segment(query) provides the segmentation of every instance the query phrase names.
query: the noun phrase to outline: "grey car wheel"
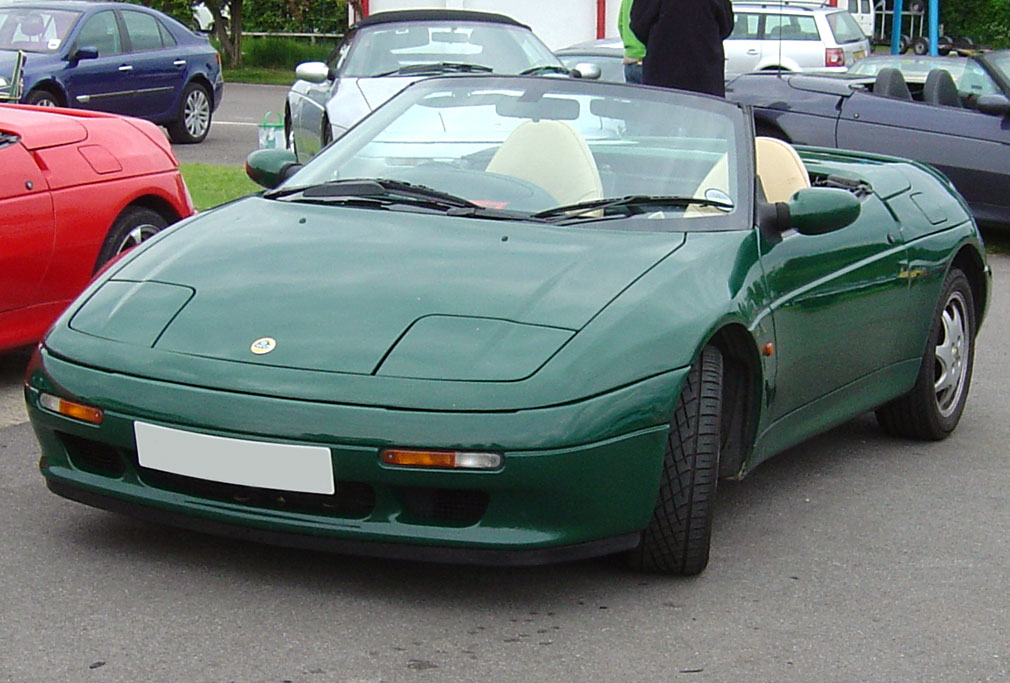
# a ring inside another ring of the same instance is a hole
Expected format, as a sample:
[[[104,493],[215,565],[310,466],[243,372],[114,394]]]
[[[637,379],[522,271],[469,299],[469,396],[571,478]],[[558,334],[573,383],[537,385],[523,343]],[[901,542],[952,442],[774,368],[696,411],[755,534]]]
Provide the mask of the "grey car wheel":
[[[136,206],[132,206],[124,210],[112,224],[100,251],[95,268],[96,272],[110,260],[140,244],[165,228],[169,222],[159,213],[151,209]]]
[[[169,133],[173,142],[181,144],[199,143],[207,136],[211,124],[212,108],[210,97],[203,87],[195,83],[190,83],[185,88],[179,113],[177,120],[168,126]]]
[[[56,96],[51,91],[41,88],[30,91],[24,101],[26,104],[44,107],[58,107],[63,105]]]

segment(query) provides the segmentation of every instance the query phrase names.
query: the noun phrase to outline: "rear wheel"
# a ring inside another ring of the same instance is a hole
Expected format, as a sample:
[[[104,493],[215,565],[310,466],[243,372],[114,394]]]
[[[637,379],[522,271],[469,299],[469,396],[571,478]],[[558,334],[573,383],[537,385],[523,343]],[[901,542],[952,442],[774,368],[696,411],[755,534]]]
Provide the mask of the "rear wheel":
[[[178,144],[189,144],[198,143],[206,138],[211,124],[212,108],[210,96],[204,87],[196,83],[188,83],[184,90],[177,120],[167,126],[171,141]]]
[[[722,399],[723,359],[718,348],[709,346],[704,349],[689,371],[672,417],[657,502],[650,522],[644,531],[640,545],[629,553],[629,562],[635,569],[672,574],[691,575],[700,573],[708,564],[714,501],[719,470],[720,432]]]
[[[145,241],[167,226],[168,222],[162,215],[148,208],[132,206],[126,209],[117,217],[110,229],[99,253],[95,269],[96,271],[113,258]]]
[[[923,36],[921,36],[914,39],[912,43],[912,51],[917,55],[924,55],[928,54],[930,47],[929,39]]]
[[[957,425],[963,411],[970,384],[973,366],[976,322],[973,295],[968,279],[961,270],[955,269],[947,276],[933,321],[926,349],[915,386],[910,393],[877,409],[876,418],[884,430],[894,435],[926,440],[938,440],[947,437]]]

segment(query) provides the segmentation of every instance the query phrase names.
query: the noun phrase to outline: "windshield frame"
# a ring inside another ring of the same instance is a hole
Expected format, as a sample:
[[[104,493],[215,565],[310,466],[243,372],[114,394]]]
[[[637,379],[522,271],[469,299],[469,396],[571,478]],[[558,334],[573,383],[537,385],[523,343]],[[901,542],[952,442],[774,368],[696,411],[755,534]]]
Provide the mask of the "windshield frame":
[[[610,216],[594,221],[578,221],[579,228],[642,230],[646,227],[619,227],[613,224],[626,219],[648,220],[656,231],[716,231],[749,229],[753,227],[754,199],[753,134],[747,107],[720,98],[675,90],[575,79],[486,75],[459,76],[427,78],[415,81],[360,121],[276,189],[280,192],[333,179],[333,171],[351,160],[393,122],[427,96],[449,89],[461,92],[499,89],[535,92],[542,96],[567,94],[599,99],[616,98],[627,101],[637,99],[652,103],[697,109],[699,116],[714,112],[726,117],[735,137],[729,144],[736,148],[735,175],[729,182],[736,187],[735,203],[732,212],[686,218],[682,215],[626,215],[616,221]]]

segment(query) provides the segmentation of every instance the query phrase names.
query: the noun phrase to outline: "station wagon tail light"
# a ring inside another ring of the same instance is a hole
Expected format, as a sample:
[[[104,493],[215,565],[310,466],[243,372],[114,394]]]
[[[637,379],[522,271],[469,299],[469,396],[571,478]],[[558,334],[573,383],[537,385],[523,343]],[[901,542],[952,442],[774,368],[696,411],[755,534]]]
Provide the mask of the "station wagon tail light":
[[[42,407],[53,412],[75,419],[94,424],[101,424],[103,420],[103,413],[101,409],[67,400],[48,393],[40,393],[39,402]]]
[[[500,468],[502,462],[502,455],[495,453],[405,449],[388,449],[381,452],[381,458],[384,463],[391,465],[411,467],[446,469],[466,469],[489,470]]]
[[[841,48],[826,48],[825,53],[825,67],[834,67],[845,66],[845,59],[844,50]]]

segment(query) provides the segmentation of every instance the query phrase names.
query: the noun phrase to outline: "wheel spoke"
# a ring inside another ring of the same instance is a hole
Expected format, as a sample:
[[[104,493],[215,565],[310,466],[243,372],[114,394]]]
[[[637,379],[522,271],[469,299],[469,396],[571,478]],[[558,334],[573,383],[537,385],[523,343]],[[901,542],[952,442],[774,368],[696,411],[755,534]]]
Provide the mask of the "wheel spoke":
[[[941,334],[934,353],[935,363],[935,374],[934,387],[938,409],[945,414],[954,408],[959,398],[964,383],[965,355],[967,353],[965,321],[962,301],[957,297],[952,297],[944,308],[941,315]]]

